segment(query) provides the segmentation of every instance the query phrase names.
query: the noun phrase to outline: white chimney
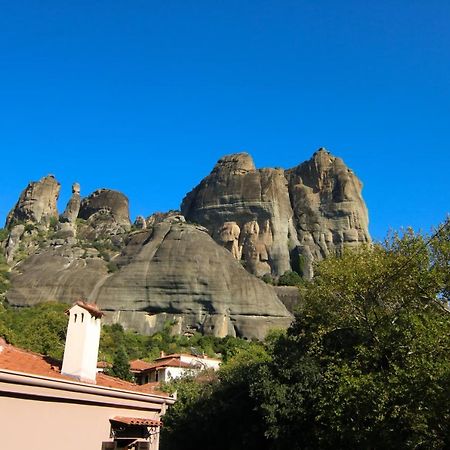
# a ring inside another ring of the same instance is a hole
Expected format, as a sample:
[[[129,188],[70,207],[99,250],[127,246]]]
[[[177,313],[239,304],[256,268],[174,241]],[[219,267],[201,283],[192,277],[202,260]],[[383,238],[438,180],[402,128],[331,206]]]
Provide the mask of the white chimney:
[[[90,304],[80,300],[75,303],[67,312],[69,315],[69,320],[62,367],[61,372],[63,374],[84,382],[96,383],[97,363],[101,326],[101,318],[103,314],[94,304]]]

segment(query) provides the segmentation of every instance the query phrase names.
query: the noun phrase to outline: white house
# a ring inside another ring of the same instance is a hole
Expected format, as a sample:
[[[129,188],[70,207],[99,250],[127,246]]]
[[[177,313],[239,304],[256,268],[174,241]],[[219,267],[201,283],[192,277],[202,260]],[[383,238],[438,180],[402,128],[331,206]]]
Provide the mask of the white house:
[[[146,383],[157,382],[166,382],[190,374],[195,374],[207,369],[218,370],[221,362],[221,360],[204,356],[198,356],[186,354],[174,354],[166,355],[162,354],[160,358],[157,358],[154,362],[150,363],[140,360],[135,360],[130,362],[130,369],[134,374],[137,383],[142,385]]]

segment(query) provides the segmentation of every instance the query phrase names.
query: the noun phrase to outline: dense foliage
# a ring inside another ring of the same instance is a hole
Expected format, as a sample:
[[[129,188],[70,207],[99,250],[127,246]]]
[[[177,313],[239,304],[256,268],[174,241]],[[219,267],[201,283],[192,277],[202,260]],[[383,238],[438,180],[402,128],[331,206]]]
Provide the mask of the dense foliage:
[[[64,347],[68,319],[64,312],[68,307],[67,305],[55,303],[45,303],[33,307],[16,309],[0,305],[0,336],[4,337],[7,341],[19,347],[50,356],[57,359],[62,359]]]
[[[304,302],[288,332],[267,343],[265,357],[236,362],[231,358],[214,380],[197,382],[190,380],[178,382],[179,402],[166,415],[162,446],[167,450],[178,448],[184,435],[191,438],[183,443],[183,449],[199,447],[229,450],[244,448],[275,449],[410,449],[450,448],[450,315],[448,311],[450,260],[450,234],[448,223],[431,241],[409,231],[402,237],[394,235],[383,245],[377,245],[346,253],[341,258],[331,258],[319,264],[314,281],[301,287]],[[204,447],[205,442],[215,445]]]
[[[99,359],[116,365],[117,370],[113,370],[112,374],[129,380],[129,372],[124,368],[130,360],[139,358],[150,361],[160,356],[160,352],[171,353],[187,352],[204,353],[210,356],[221,355],[225,361],[242,349],[250,347],[252,343],[242,339],[230,337],[221,338],[206,336],[196,333],[190,336],[182,336],[171,334],[172,323],[168,322],[163,330],[150,336],[144,336],[132,331],[125,331],[120,324],[108,325],[103,325],[100,342]],[[70,305],[53,302],[49,302],[31,307],[15,308],[0,304],[0,336],[4,337],[8,342],[20,347],[62,360],[66,335],[67,317],[64,313]]]

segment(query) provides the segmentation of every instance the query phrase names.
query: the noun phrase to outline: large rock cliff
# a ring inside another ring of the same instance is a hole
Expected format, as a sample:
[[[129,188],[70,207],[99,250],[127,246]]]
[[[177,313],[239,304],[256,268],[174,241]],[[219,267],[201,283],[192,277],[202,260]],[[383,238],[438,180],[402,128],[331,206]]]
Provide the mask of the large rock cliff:
[[[51,219],[58,217],[57,204],[57,200],[59,196],[60,185],[56,180],[53,175],[49,175],[36,182],[30,182],[21,194],[18,201],[7,217],[6,224],[6,228],[10,228],[19,223],[31,222],[48,225]]]
[[[292,169],[256,169],[252,159],[246,152],[222,157],[208,176],[184,198],[181,209],[187,220],[201,224],[209,230],[215,241],[227,248],[235,258],[243,261],[248,271],[259,276],[266,274],[278,276],[289,270],[297,270],[307,278],[312,278],[313,263],[334,252],[340,252],[345,247],[370,241],[367,211],[361,195],[362,184],[340,158],[336,158],[324,149],[319,149],[310,160]]]
[[[107,313],[106,320],[110,322],[121,322],[125,327],[149,334],[161,329],[168,320],[173,321],[178,332],[197,331],[218,336],[233,335],[262,339],[271,328],[284,328],[288,326],[292,317],[270,286],[250,274],[224,249],[217,245],[203,228],[169,218],[149,229],[133,233],[120,253],[108,262],[96,248],[87,249],[83,246],[52,243],[48,248],[34,254],[17,266],[11,276],[12,286],[7,295],[8,301],[13,305],[24,306],[50,300],[70,303],[75,299],[81,297],[96,303]]]
[[[297,234],[299,263],[305,276],[309,278],[312,276],[312,263],[331,254],[340,254],[345,247],[353,247],[359,244],[371,242],[368,227],[368,211],[361,195],[362,184],[356,176],[344,163],[340,158],[335,157],[324,149],[319,149],[310,160],[301,164],[296,167],[285,172],[286,177],[289,182],[289,190],[291,202],[294,213],[294,221]]]
[[[340,159],[321,148],[310,160],[292,169],[256,169],[251,157],[246,152],[222,157],[208,176],[184,198],[180,212],[156,213],[146,218],[140,216],[131,227],[127,197],[116,191],[101,188],[82,200],[79,185],[74,183],[72,196],[59,220],[56,204],[60,186],[52,175],[29,184],[8,216],[9,237],[3,242],[3,250],[12,269],[7,299],[12,305],[25,306],[51,300],[70,303],[80,297],[96,303],[107,312],[106,319],[147,334],[164,328],[168,320],[175,324],[174,329],[180,333],[195,331],[218,336],[235,335],[250,338],[262,338],[270,328],[288,327],[298,298],[297,288],[275,288],[258,279],[269,274],[275,279],[293,268],[311,278],[313,262],[345,248],[369,242],[367,211],[361,196],[361,183]]]
[[[279,276],[290,269],[289,242],[295,232],[292,220],[293,214],[289,199],[288,184],[282,169],[256,169],[251,156],[245,152],[224,157],[218,161],[212,172],[192,191],[182,200],[181,211],[187,220],[201,224],[209,230],[214,240],[228,249],[236,259],[244,261],[249,272],[259,276],[272,272]]]

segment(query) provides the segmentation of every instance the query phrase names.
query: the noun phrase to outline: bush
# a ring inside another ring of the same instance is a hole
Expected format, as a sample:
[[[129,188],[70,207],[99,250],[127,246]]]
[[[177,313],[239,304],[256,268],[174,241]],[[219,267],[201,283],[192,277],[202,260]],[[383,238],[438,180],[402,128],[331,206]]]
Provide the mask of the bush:
[[[299,286],[303,284],[303,280],[302,279],[298,273],[293,271],[288,271],[281,275],[278,281],[278,285],[283,286]]]

